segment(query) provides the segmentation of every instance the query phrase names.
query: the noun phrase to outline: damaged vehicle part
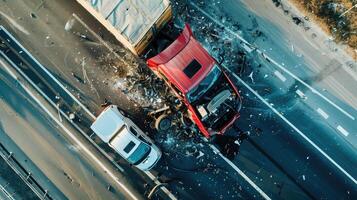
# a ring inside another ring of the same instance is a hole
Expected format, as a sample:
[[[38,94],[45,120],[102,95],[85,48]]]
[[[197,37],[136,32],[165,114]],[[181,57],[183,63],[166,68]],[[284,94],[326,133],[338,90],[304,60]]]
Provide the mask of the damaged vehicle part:
[[[241,99],[237,89],[226,73],[193,36],[190,26],[186,24],[184,29],[181,34],[172,44],[159,54],[147,60],[147,64],[154,72],[158,77],[162,78],[171,89],[174,94],[186,105],[190,117],[207,139],[212,135],[217,134],[223,134],[234,122],[239,116],[239,111],[241,107]]]

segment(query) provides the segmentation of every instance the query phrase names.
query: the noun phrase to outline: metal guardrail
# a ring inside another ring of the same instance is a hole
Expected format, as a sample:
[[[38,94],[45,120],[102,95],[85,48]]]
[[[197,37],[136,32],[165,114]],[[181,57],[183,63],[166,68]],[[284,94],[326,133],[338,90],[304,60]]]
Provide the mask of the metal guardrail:
[[[48,194],[48,190],[44,189],[34,178],[31,173],[31,172],[28,171],[17,161],[12,152],[8,151],[4,145],[0,142],[0,156],[24,182],[40,199],[45,200],[53,200],[53,198]],[[12,199],[11,194],[9,199]],[[0,186],[0,190],[2,190],[1,188]],[[4,189],[6,192],[5,188]]]
[[[5,196],[7,199],[11,200],[15,200],[12,195],[12,194],[9,193],[5,188],[6,187],[3,187],[0,183],[0,192],[2,192]]]

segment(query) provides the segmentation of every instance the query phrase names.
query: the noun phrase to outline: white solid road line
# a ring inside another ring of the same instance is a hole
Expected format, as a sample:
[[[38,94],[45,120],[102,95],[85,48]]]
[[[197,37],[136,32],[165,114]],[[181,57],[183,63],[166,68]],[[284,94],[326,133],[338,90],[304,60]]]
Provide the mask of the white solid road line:
[[[224,156],[214,145],[210,144],[206,138],[202,137],[203,140],[207,142],[207,143],[213,151],[213,152],[217,154],[225,161],[241,176],[259,193],[263,198],[267,200],[271,200],[271,198],[258,186],[242,171],[231,161]]]
[[[275,71],[274,74],[283,82],[285,82],[287,79],[286,80],[285,76],[282,75],[279,71]]]
[[[243,178],[255,188],[256,188],[259,193],[266,199],[271,199],[256,185],[240,170],[232,163],[228,160],[229,161],[228,164],[230,164]],[[172,193],[167,190],[167,188],[163,187],[162,190],[172,199],[176,199],[176,198]],[[144,172],[157,184],[159,183],[153,174],[150,172]],[[88,30],[90,30],[88,26],[76,15],[72,15],[78,20],[79,20],[82,25],[86,26]],[[108,45],[107,45],[105,41],[103,41],[100,37],[96,38],[99,39],[108,49],[112,51],[112,48]],[[251,52],[253,49],[247,45],[244,45],[245,49],[249,52]],[[227,160],[223,155],[219,153],[222,158],[224,158],[225,161],[228,161]],[[97,35],[93,32],[91,33],[95,36]],[[231,34],[235,34],[232,30]],[[247,42],[244,44],[248,44]],[[199,9],[198,6],[197,9]],[[213,18],[212,20],[214,20]],[[156,183],[157,181],[158,183]],[[259,192],[260,191],[262,192]]]
[[[1,29],[5,32],[6,32],[8,36],[12,38],[12,40],[16,42],[16,44],[20,46],[23,50],[25,52],[33,59],[38,66],[40,66],[43,71],[50,77],[65,91],[73,98],[76,102],[77,103],[94,119],[95,119],[95,116],[84,106],[68,91],[66,87],[61,84],[50,72],[37,61],[27,50],[27,49],[22,46],[6,29],[2,26],[0,26],[0,30]]]
[[[96,119],[96,118],[93,113],[92,113],[75,97],[74,97],[72,93],[68,91],[66,87],[64,86],[44,67],[20,44],[3,26],[0,26],[0,30],[1,29],[7,33],[24,51],[25,52],[41,67],[49,76],[50,77],[70,96],[78,105],[82,107],[87,114],[94,120]],[[172,199],[175,200],[176,198],[165,186],[161,187],[161,190]],[[155,177],[150,172],[145,173],[148,175],[150,179],[156,183],[160,183],[159,181],[155,179]],[[96,145],[98,150],[102,152],[107,158],[110,158],[101,148]],[[83,133],[84,133],[76,124],[75,127]],[[119,165],[115,165],[122,171],[124,171]],[[4,57],[6,57],[5,54]]]
[[[295,75],[287,69],[275,61],[269,56],[267,54],[256,48],[257,53],[261,54],[264,58],[270,61],[283,71],[288,74],[295,79],[308,88],[314,93],[322,98],[327,102],[333,106],[348,117],[353,120],[355,120],[355,117],[350,114],[346,111],[333,102],[322,94],[308,84]],[[225,25],[220,22],[213,17],[202,9],[198,7],[195,3],[191,2],[189,3],[193,6],[208,18],[223,28],[228,32],[239,39],[244,43],[245,43],[249,46],[254,46],[246,41],[243,37],[236,33]]]
[[[337,131],[338,129],[343,135],[347,137],[349,134],[349,132],[345,130],[342,126],[338,125],[337,127]]]
[[[319,147],[311,140],[301,131],[294,125],[281,114],[268,102],[253,89],[238,76],[231,71],[226,67],[225,67],[230,73],[232,75],[241,83],[248,89],[259,99],[284,121],[300,135],[316,149],[326,158],[344,174],[351,180],[356,184],[357,184],[357,183],[356,179],[352,176],[335,161]]]
[[[250,180],[248,176],[247,176],[235,165],[221,154],[218,149],[216,149],[213,145],[209,144],[210,146],[214,151],[217,150],[219,155],[236,171],[254,188],[261,194],[261,196],[268,200],[272,199],[263,192],[254,182]],[[239,35],[233,31],[227,28],[223,24],[212,17],[206,12],[200,8],[195,4],[192,2],[190,2],[191,5],[204,14],[210,19],[225,29],[233,35],[234,35],[244,42],[247,46],[244,47],[249,48],[251,48],[251,45]]]
[[[18,72],[21,76],[25,78],[27,82],[28,82],[37,90],[39,94],[47,100],[51,105],[57,109],[59,117],[58,117],[61,123],[62,121],[62,116],[64,116],[67,120],[69,122],[85,137],[86,137],[91,144],[96,147],[97,150],[99,151],[108,159],[122,172],[124,172],[124,169],[111,159],[111,157],[107,155],[107,153],[98,146],[82,129],[69,118],[69,116],[60,109],[58,104],[55,104],[39,87],[25,74],[8,58],[6,56],[3,52],[0,51],[0,53]]]
[[[65,116],[65,117],[69,123],[70,122],[77,130],[81,132],[81,134],[85,136],[91,143],[91,144],[95,146],[97,150],[99,150],[107,159],[111,161],[111,163],[115,165],[121,172],[124,172],[124,169],[120,166],[104,151],[93,141],[86,134],[80,127],[71,120],[69,118],[63,111],[58,108],[57,107],[59,114],[60,112],[59,119],[61,123],[62,121],[61,115]],[[31,79],[26,76],[11,60],[7,59],[7,61],[11,63],[21,75],[22,76],[42,95],[48,102],[53,106],[57,105],[53,102],[52,102],[50,98],[45,94],[42,91],[37,85],[33,83]],[[162,191],[167,195],[173,200],[177,200],[177,198],[165,187],[161,187]],[[145,174],[156,184],[160,184],[160,183],[151,172],[146,171]],[[3,54],[4,53],[0,51],[0,53],[3,57],[8,58]],[[4,63],[0,60],[0,61],[3,65]]]
[[[104,171],[109,175],[109,177],[113,179],[132,199],[138,199],[124,184],[120,182],[117,178],[98,158],[82,143],[77,139],[75,135],[68,130],[59,120],[58,118],[51,113],[31,91],[22,83],[19,79],[7,66],[4,62],[0,60],[1,63],[12,77],[13,77],[26,92],[27,94],[33,98],[33,99],[52,119],[54,121],[58,124],[72,140],[76,142],[78,146],[98,164],[102,169]]]
[[[251,46],[251,44],[249,43],[242,37],[238,34],[236,33],[232,30],[228,28],[227,27],[227,26],[223,24],[219,21],[213,17],[209,14],[194,3],[191,1],[190,0],[190,4],[193,6],[207,17],[212,21],[219,25],[231,34],[235,36],[241,40],[242,41],[249,46]]]
[[[165,187],[161,187],[162,191],[170,198],[173,200],[177,200],[177,198]],[[151,178],[149,179],[152,179],[156,185],[162,184],[159,182],[161,181],[158,181],[156,177],[150,172],[149,171],[145,171],[145,174]]]
[[[95,146],[97,150],[101,152],[107,159],[111,161],[113,165],[114,165],[122,172],[124,172],[124,169],[121,167],[103,150],[76,124],[71,120],[67,114],[60,109],[58,104],[56,104],[29,78],[26,74],[22,72],[20,68],[19,68],[8,58],[6,56],[3,52],[0,51],[0,53],[18,72],[21,76],[25,78],[27,82],[28,82],[37,90],[39,94],[47,100],[51,105],[57,109],[59,115],[58,119],[59,117],[60,122],[62,122],[62,116],[64,116],[67,120],[70,123],[94,146]]]
[[[319,108],[316,110],[323,118],[328,119],[329,115],[323,110],[320,108]]]

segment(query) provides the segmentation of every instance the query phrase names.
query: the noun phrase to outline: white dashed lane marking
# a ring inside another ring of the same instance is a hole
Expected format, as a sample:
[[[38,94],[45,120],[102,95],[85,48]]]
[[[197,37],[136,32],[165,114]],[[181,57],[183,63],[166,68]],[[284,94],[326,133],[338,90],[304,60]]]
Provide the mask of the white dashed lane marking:
[[[274,73],[281,81],[285,82],[287,80],[285,76],[280,73],[279,71],[275,71]]]
[[[325,111],[320,108],[318,108],[317,111],[323,118],[328,119],[329,116]]]
[[[237,75],[233,73],[230,69],[223,65],[222,66],[229,72],[234,76],[236,80],[237,80],[251,92],[261,101],[267,106],[284,121],[309,143],[317,150],[328,160],[335,166],[351,180],[356,184],[357,184],[357,182],[355,178],[350,174],[342,167],[332,158],[323,150],[316,144],[305,134],[293,124],[284,116],[267,101],[261,96],[252,88]],[[343,134],[347,134],[348,136],[348,131],[344,131]],[[340,129],[338,128],[341,131],[345,130],[341,127]]]
[[[258,48],[253,45],[249,43],[241,36],[234,31],[230,29],[225,25],[218,20],[210,14],[205,11],[198,6],[192,1],[190,4],[209,19],[221,27],[226,31],[238,39],[247,46],[249,46],[254,47],[254,48],[258,54],[262,55],[267,61],[272,63],[278,68],[293,78],[298,81],[309,89],[315,94],[319,96],[334,107],[351,119],[355,121],[355,117],[343,109],[335,103],[328,98],[322,94],[317,90],[305,82],[286,68],[285,69],[285,64],[280,64],[274,60],[264,52]],[[242,46],[245,48],[243,44]]]
[[[306,95],[300,90],[296,90],[296,92],[299,96],[300,98],[307,99]]]
[[[345,130],[342,126],[338,125],[337,127],[337,131],[338,129],[343,135],[347,137],[349,134],[349,132]]]

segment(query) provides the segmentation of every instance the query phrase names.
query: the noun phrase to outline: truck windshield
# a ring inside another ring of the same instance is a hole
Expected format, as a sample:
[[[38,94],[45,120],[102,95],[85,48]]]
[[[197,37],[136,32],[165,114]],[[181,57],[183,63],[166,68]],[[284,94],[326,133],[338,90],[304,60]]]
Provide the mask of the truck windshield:
[[[128,157],[128,161],[134,165],[136,165],[143,161],[149,154],[151,150],[150,146],[143,142],[142,141],[132,154]]]
[[[195,87],[188,92],[187,97],[187,98],[190,103],[194,102],[202,97],[202,95],[206,93],[214,84],[221,74],[221,71],[217,65],[216,64],[213,68],[203,80]]]

